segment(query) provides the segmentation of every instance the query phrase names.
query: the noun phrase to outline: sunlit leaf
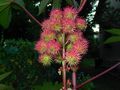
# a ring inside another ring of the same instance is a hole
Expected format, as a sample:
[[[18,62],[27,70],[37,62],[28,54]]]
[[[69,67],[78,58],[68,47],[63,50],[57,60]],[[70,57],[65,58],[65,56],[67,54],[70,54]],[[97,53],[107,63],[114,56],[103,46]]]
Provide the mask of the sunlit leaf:
[[[113,36],[109,38],[104,42],[104,44],[108,44],[113,43],[120,42],[120,36]]]
[[[61,4],[62,0],[53,0],[53,8],[59,8],[57,9],[61,8]]]
[[[47,5],[50,1],[51,0],[43,0],[40,2],[39,11],[38,15],[40,15],[45,9]]]
[[[120,35],[120,29],[111,29],[109,30],[105,30],[108,32],[112,34],[119,35]]]

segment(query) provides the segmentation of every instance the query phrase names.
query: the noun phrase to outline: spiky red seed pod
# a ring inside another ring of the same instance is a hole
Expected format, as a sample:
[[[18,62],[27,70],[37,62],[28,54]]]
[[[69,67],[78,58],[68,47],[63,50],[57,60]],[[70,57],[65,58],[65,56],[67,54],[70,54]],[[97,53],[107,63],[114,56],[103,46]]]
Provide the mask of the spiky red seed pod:
[[[39,52],[39,53],[43,53],[47,51],[47,44],[44,40],[40,40],[36,43],[35,48],[35,50]]]
[[[57,36],[57,38],[56,38],[59,43],[62,44],[62,40],[63,40],[62,34],[58,33]]]
[[[46,29],[44,30],[49,29],[49,31],[51,26],[50,25],[50,20],[48,19],[46,20],[44,20],[42,24],[42,28],[43,30]]]
[[[66,49],[66,51],[70,51],[73,47],[73,45],[74,44],[71,43],[67,44]]]
[[[54,19],[52,18],[57,19],[59,20],[62,19],[62,11],[59,9],[55,9],[53,10],[52,10],[50,14],[50,18]]]
[[[38,62],[41,63],[45,66],[51,65],[52,59],[50,55],[46,54],[43,54],[39,56]]]
[[[77,51],[72,50],[67,52],[66,53],[66,60],[70,66],[75,65],[77,65],[79,62],[81,58],[81,57]]]
[[[67,33],[71,33],[74,32],[74,31],[76,27],[75,26],[75,22],[73,20],[69,19],[64,19],[62,20],[63,32]]]
[[[72,42],[74,42],[78,40],[82,37],[83,33],[80,31],[76,31],[78,32],[74,32],[69,34],[67,39]]]
[[[63,16],[63,17],[67,19],[71,19],[74,20],[76,18],[77,14],[77,10],[71,7],[66,7],[65,9],[64,7]]]
[[[53,18],[50,20],[50,24],[49,22],[51,30],[56,31],[61,31],[62,27],[62,25],[61,20],[58,20]]]
[[[85,20],[86,19],[78,18],[76,20],[76,27],[80,30],[85,30],[87,26],[87,24]]]
[[[55,55],[59,52],[61,45],[57,42],[58,41],[52,40],[48,42],[48,47],[47,52],[53,55]]]
[[[48,41],[52,40],[56,38],[55,32],[54,32],[50,30],[44,30],[41,35],[41,39],[42,39],[48,42]]]
[[[61,64],[63,60],[61,55],[59,54],[55,56],[54,57],[55,62]]]
[[[73,46],[74,50],[78,51],[81,55],[85,54],[87,52],[88,48],[88,41],[84,38],[83,38],[79,40],[74,43]]]

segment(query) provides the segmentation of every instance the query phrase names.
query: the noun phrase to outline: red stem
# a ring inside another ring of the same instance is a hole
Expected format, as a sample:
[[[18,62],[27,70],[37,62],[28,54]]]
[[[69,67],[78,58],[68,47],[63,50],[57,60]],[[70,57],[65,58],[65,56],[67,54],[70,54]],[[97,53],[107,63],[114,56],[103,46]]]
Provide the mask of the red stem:
[[[62,65],[63,69],[63,90],[67,90],[66,83],[66,62],[64,60],[62,64],[63,66]]]
[[[80,88],[84,86],[86,84],[96,79],[97,78],[98,78],[103,75],[107,73],[115,68],[120,65],[120,62],[116,64],[106,70],[95,76],[90,79],[89,79],[76,87],[76,88]]]
[[[65,34],[63,32],[62,36],[63,40],[63,45],[62,56],[63,60],[62,64],[63,70],[63,90],[67,90],[66,83],[66,68],[65,55]]]
[[[27,9],[17,3],[18,2],[13,1],[13,3],[20,7],[23,11],[24,10],[27,15],[31,18],[41,27],[41,23],[30,13]]]
[[[79,9],[78,7],[78,12],[79,14],[82,10],[87,0],[83,0],[81,3]]]
[[[72,78],[73,90],[76,90],[76,72],[74,70],[72,73]]]

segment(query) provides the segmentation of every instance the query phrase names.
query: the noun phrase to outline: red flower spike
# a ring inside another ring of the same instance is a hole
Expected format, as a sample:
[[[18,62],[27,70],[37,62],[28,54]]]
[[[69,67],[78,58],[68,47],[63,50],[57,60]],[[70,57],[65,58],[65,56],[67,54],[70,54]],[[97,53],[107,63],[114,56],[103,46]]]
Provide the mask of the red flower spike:
[[[68,45],[67,43],[66,50],[67,51],[71,51],[72,47],[73,49],[73,45],[74,44],[70,43]]]
[[[41,35],[41,39],[42,39],[48,42],[49,41],[55,39],[56,35],[55,37],[55,32],[54,32],[50,30],[44,30]]]
[[[77,13],[76,9],[75,9],[71,7],[66,7],[65,9],[64,7],[63,15],[65,19],[70,19],[74,20],[76,18],[77,14]]]
[[[45,41],[41,40],[40,40],[36,43],[35,48],[35,50],[42,54],[43,53],[47,51],[47,43]]]
[[[55,10],[52,10],[50,14],[50,18],[54,19],[52,18],[57,19],[59,20],[62,19],[62,11],[58,9],[53,9]]]
[[[77,65],[79,62],[81,58],[81,57],[77,51],[72,50],[67,52],[66,53],[66,60],[70,66],[75,65]]]
[[[74,32],[70,34],[69,33],[68,39],[69,41],[74,42],[78,40],[82,37],[83,33],[79,31],[80,32],[76,31],[78,32]]]
[[[47,52],[53,55],[56,55],[59,51],[61,46],[60,45],[57,41],[53,40],[52,40],[48,42],[48,48]]]
[[[51,65],[52,60],[51,56],[47,54],[42,54],[44,55],[40,55],[39,58],[38,62],[42,63],[44,66]]]
[[[53,18],[49,21],[51,22],[49,23],[51,27],[50,26],[51,30],[57,31],[61,31],[62,27],[62,25],[61,20],[58,20]]]
[[[75,22],[73,20],[67,19],[63,19],[62,22],[63,28],[63,32],[67,33],[71,33],[74,32],[74,31],[76,27],[75,26]]]
[[[86,39],[83,38],[77,41],[73,44],[73,49],[79,52],[81,55],[86,53],[88,48],[88,43]]]
[[[50,20],[48,19],[44,21],[43,20],[42,27],[43,30],[46,29],[44,30],[49,29],[49,31],[51,26],[50,25]]]
[[[85,20],[81,18],[77,18],[76,21],[76,27],[80,30],[85,30],[87,26],[87,24]]]

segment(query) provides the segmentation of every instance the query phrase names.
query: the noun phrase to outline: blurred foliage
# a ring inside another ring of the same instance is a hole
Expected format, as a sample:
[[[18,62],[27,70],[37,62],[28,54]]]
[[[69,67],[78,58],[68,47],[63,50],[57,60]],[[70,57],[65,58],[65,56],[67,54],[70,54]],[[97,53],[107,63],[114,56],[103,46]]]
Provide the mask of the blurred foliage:
[[[82,83],[91,78],[90,75],[87,74],[87,75],[81,72],[79,76],[77,77],[79,78],[78,81],[80,83]],[[85,85],[80,89],[78,90],[94,90],[95,88],[94,84],[95,83],[91,82]]]
[[[80,67],[86,68],[90,68],[95,67],[95,62],[93,58],[86,58],[82,60],[80,64]]]
[[[120,26],[120,21],[119,23],[120,17],[120,10],[119,6],[116,6],[116,3],[118,3],[119,5],[120,1],[120,0],[99,0],[99,4],[96,11],[95,19],[94,20],[95,22],[100,24],[102,28],[119,28]]]
[[[110,29],[105,31],[109,33],[113,35],[107,39],[104,43],[107,44],[113,43],[120,42],[120,29]]]
[[[38,63],[37,60],[38,56],[34,49],[34,42],[32,42],[21,40],[5,40],[3,44],[0,44],[0,65],[2,65],[7,71],[12,70],[13,73],[9,76],[11,77],[7,79],[6,82],[11,82],[15,90],[30,90],[30,89],[33,85],[38,83],[41,84],[46,80],[53,82],[57,81],[59,80],[57,72],[57,64],[56,66],[54,65],[50,67],[43,67],[43,65]]]
[[[49,82],[45,82],[41,85],[37,85],[33,86],[33,90],[60,90],[62,86],[62,84],[60,83],[54,82],[56,83]]]
[[[3,80],[9,76],[12,72],[5,72],[4,74],[0,74],[0,83],[1,81],[0,86],[0,90],[14,90],[12,86],[11,85],[1,84]],[[0,70],[1,72],[1,67]]]

